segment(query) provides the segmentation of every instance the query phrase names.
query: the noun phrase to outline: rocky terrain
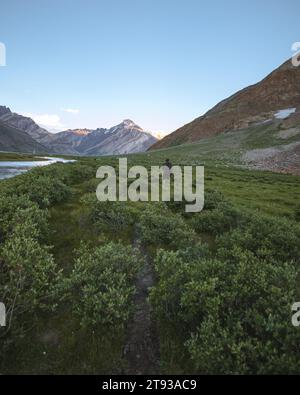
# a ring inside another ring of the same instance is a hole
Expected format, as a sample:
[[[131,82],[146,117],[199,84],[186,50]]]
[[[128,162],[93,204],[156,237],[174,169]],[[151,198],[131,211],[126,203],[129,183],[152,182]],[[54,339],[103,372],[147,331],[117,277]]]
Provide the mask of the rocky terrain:
[[[27,153],[34,153],[32,152],[41,153],[47,153],[47,148],[42,145],[32,138],[30,135],[23,132],[0,121],[0,151],[20,152]]]
[[[288,144],[274,147],[250,150],[243,155],[242,159],[246,164],[248,168],[258,169],[263,170],[269,170],[274,172],[294,174],[295,175],[300,175],[300,142],[296,142]]]
[[[300,67],[294,67],[290,59],[259,83],[248,87],[238,92],[232,96],[222,101],[205,114],[167,136],[152,146],[151,149],[156,149],[168,147],[196,141],[219,134],[246,128],[274,119],[278,112],[287,109],[293,109],[295,114],[290,117],[290,128],[299,120],[300,100]]]
[[[43,139],[47,139],[51,134],[46,130],[37,125],[31,118],[20,115],[12,112],[8,107],[4,106],[0,106],[0,121],[19,130],[24,132],[35,140],[39,143],[43,143]]]

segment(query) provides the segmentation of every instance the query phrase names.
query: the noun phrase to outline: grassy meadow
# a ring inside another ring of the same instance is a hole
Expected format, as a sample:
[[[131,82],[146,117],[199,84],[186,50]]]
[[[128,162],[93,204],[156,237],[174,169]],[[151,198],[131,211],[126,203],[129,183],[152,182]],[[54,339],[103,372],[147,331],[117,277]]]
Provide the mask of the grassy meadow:
[[[25,174],[0,182],[0,299],[5,301],[10,325],[0,331],[0,373],[5,374],[75,374],[127,373],[130,363],[124,352],[130,326],[135,313],[135,299],[140,274],[146,261],[150,263],[154,281],[147,297],[159,352],[157,359],[160,373],[259,373],[300,373],[300,332],[291,325],[291,305],[299,299],[300,215],[300,182],[297,176],[249,170],[232,164],[241,165],[236,148],[228,138],[218,137],[200,143],[128,156],[128,166],[143,165],[148,169],[153,165],[162,165],[167,157],[175,165],[205,165],[205,208],[200,214],[186,214],[183,205],[172,203],[113,202],[101,203],[96,200],[95,191],[99,181],[95,177],[97,168],[102,165],[118,166],[118,157],[77,158],[75,163],[57,164],[32,170]],[[240,143],[255,148],[255,139],[244,133]],[[0,160],[16,160],[20,155],[0,153]],[[233,150],[223,155],[225,144]],[[153,373],[146,365],[143,373]],[[22,155],[22,160],[33,158]]]

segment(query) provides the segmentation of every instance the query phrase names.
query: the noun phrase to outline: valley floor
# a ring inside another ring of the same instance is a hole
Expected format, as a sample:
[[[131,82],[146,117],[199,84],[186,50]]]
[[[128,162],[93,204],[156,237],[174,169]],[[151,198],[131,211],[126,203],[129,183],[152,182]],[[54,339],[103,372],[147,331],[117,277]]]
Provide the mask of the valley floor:
[[[176,165],[205,163],[205,189],[207,193],[207,209],[194,217],[186,216],[180,207],[137,203],[103,206],[95,201],[95,191],[98,181],[95,177],[98,166],[108,164],[117,167],[117,157],[95,158],[79,158],[76,163],[52,165],[44,169],[38,169],[4,182],[0,182],[0,213],[6,213],[0,221],[1,238],[0,257],[5,264],[0,275],[0,290],[5,288],[8,273],[13,273],[15,262],[20,262],[21,250],[13,249],[10,240],[17,242],[21,236],[23,245],[36,242],[43,249],[47,246],[58,271],[62,270],[54,296],[53,309],[44,311],[36,298],[36,309],[27,312],[32,324],[24,320],[24,327],[19,328],[16,320],[16,330],[2,337],[0,368],[1,373],[33,374],[166,373],[222,373],[230,371],[237,373],[300,372],[299,335],[289,325],[290,304],[300,291],[292,282],[300,273],[294,271],[293,261],[299,261],[300,230],[300,184],[297,176],[230,167],[221,161],[213,160],[192,148],[187,156],[188,146],[172,149],[128,156],[128,165],[161,165],[167,156]],[[270,325],[266,306],[251,305],[263,295],[268,303],[278,301],[272,312],[281,322],[282,347],[275,345],[277,334],[275,326],[270,334],[266,328]],[[221,314],[224,309],[226,314],[231,314],[231,297],[233,305],[240,305],[233,320],[247,322],[238,335]],[[29,304],[33,297],[28,290],[37,286],[29,273],[24,288],[20,290],[20,306]],[[250,342],[241,353],[244,362],[236,361],[234,347],[243,347],[240,342]],[[38,267],[37,246],[31,253],[27,247],[26,257]],[[16,221],[16,211],[29,231],[24,236]],[[258,366],[251,343],[256,341],[261,361],[267,361]],[[259,313],[252,327],[244,315],[244,308],[249,315]],[[39,223],[42,213],[48,211],[47,230]],[[212,323],[212,317],[229,333],[221,333]],[[242,288],[246,278],[252,280],[253,289]],[[276,349],[276,355],[269,354],[267,342],[271,342]],[[206,304],[212,306],[220,304],[219,312],[205,308]],[[285,271],[284,261],[291,266],[290,279]],[[214,349],[218,349],[220,361],[215,363]],[[41,234],[36,240],[36,231],[30,232],[35,225]],[[23,323],[24,312],[14,316]],[[265,287],[275,290],[267,298]],[[31,265],[22,268],[26,277]],[[229,262],[236,262],[236,267],[232,272]],[[41,213],[33,216],[37,204]],[[105,273],[110,266],[115,268],[113,272]],[[27,197],[32,203],[26,203],[22,199]],[[266,284],[261,284],[259,278],[265,279]],[[257,279],[255,270],[261,271]],[[227,253],[221,246],[227,245]],[[287,293],[292,299],[285,300]],[[52,281],[53,273],[47,281]]]

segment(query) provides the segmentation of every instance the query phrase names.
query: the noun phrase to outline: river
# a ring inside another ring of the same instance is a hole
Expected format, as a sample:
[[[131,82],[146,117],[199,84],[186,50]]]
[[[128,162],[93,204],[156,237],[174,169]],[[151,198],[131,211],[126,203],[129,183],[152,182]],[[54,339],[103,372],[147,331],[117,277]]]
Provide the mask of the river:
[[[46,166],[55,163],[59,162],[64,163],[73,162],[76,160],[67,160],[62,158],[46,157],[41,157],[39,161],[0,161],[0,180],[13,177],[20,174],[24,173],[33,168],[36,167]]]

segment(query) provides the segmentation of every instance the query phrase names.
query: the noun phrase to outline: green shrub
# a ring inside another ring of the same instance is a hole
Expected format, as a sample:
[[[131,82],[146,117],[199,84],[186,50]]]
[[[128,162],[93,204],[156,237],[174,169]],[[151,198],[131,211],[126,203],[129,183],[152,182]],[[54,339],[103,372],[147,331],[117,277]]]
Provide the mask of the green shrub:
[[[197,328],[192,331],[190,339],[186,343],[197,372],[213,374],[271,374],[299,373],[300,365],[298,353],[300,334],[291,324],[291,302],[297,299],[297,271],[288,263],[275,266],[260,260],[250,253],[244,253],[240,251],[239,259],[232,270],[228,270],[229,262],[220,263],[205,268],[199,267],[202,281],[192,281],[186,285],[186,289],[182,297],[182,308],[186,315],[185,319],[191,320],[191,316],[199,319]],[[215,267],[219,268],[216,273]]]
[[[167,319],[173,323],[178,324],[180,312],[180,302],[184,286],[190,277],[192,266],[200,260],[209,255],[206,245],[195,244],[197,245],[186,249],[174,251],[167,251],[160,249],[157,253],[155,260],[155,268],[158,278],[158,283],[151,289],[150,296],[150,300],[157,318],[163,320]]]
[[[33,236],[41,240],[46,240],[48,233],[48,223],[47,225],[48,214],[47,210],[40,209],[37,204],[29,200],[28,196],[18,196],[14,195],[10,196],[6,196],[0,195],[0,243],[5,240],[18,224],[27,224],[26,234],[29,236]],[[22,229],[26,229],[24,225]]]
[[[37,203],[42,209],[52,204],[57,203],[66,199],[70,192],[70,188],[59,179],[52,177],[41,175],[37,172],[32,171],[14,178],[7,180],[3,183],[2,194],[9,196],[15,195],[18,196],[27,196],[32,201]]]
[[[300,225],[284,219],[265,217],[256,213],[256,215],[248,215],[240,227],[230,232],[219,237],[218,243],[218,256],[224,259],[232,259],[232,252],[237,247],[243,250],[250,251],[259,258],[269,260],[269,262],[277,262],[281,263],[287,261],[293,261],[299,266],[300,248]]]
[[[8,239],[4,242],[0,251],[0,292],[1,300],[5,303],[7,311],[7,320],[9,324],[7,331],[22,334],[27,326],[32,326],[34,321],[34,317],[39,310],[51,310],[56,307],[58,300],[58,285],[61,280],[61,273],[58,269],[47,247],[41,245],[37,239],[39,231],[30,217],[25,222],[16,224],[13,232]]]
[[[204,206],[203,210],[210,210],[219,208],[220,209],[225,205],[229,205],[222,193],[218,191],[209,189],[205,189],[204,200]],[[182,214],[183,216],[188,217],[193,217],[195,214],[185,212],[186,204],[190,204],[192,203],[186,201],[184,197],[181,201],[175,201],[171,199],[171,201],[165,203],[169,209]]]
[[[111,201],[102,202],[98,201],[95,194],[89,194],[81,199],[82,204],[86,206],[89,210],[89,216],[91,221],[96,225],[98,229],[103,230],[110,231],[114,232],[123,230],[134,223],[136,213],[132,207],[126,202],[109,202]]]
[[[23,334],[27,327],[33,325],[37,314],[39,310],[54,309],[58,303],[59,295],[59,284],[61,280],[61,274],[53,260],[48,247],[42,244],[48,237],[48,211],[39,207],[38,203],[31,200],[32,196],[25,193],[21,194],[22,189],[29,190],[31,186],[21,183],[29,179],[24,176],[14,178],[11,183],[6,183],[1,191],[0,201],[0,300],[6,304],[9,326],[4,330],[7,335]]]
[[[224,195],[220,192],[219,191],[206,188],[205,190],[204,199],[204,210],[210,210],[215,209],[221,206],[226,203],[226,201]]]
[[[172,248],[180,248],[180,246],[188,246],[195,243],[195,232],[190,228],[179,214],[174,214],[162,203],[147,204],[145,208],[140,216],[139,221],[139,228],[142,241],[147,244],[156,245],[164,245],[169,246]]]
[[[205,210],[199,213],[194,214],[191,221],[191,224],[195,230],[199,233],[209,233],[215,235],[220,234],[229,230],[237,226],[241,218],[240,212],[236,209],[228,204],[222,206],[222,208],[218,208],[210,210]]]
[[[191,203],[186,201],[184,198],[182,201],[176,201],[172,200],[168,202],[165,202],[166,206],[171,210],[178,213],[182,214],[184,216],[190,216],[193,214],[187,213],[185,211],[186,205]]]
[[[6,235],[12,228],[12,219],[16,211],[17,210],[21,210],[26,209],[31,207],[35,204],[30,201],[28,197],[24,196],[18,196],[14,195],[8,196],[0,193],[0,232],[1,238],[0,236],[0,241],[3,240],[4,235]]]
[[[86,246],[82,246],[78,253],[78,257],[76,261],[72,274],[67,282],[74,312],[78,317],[82,326],[87,327],[103,326],[113,328],[122,328],[128,319],[132,308],[132,297],[135,291],[133,281],[141,265],[141,260],[137,251],[131,247],[112,242],[92,250],[89,250]]]
[[[194,365],[194,371],[202,374],[283,373],[298,373],[300,368],[298,353],[300,334],[291,324],[291,303],[297,299],[298,271],[289,262],[275,265],[256,257],[252,252],[235,249],[236,260],[230,261],[209,258],[205,253],[198,259],[189,260],[184,258],[180,251],[174,252],[159,251],[155,264],[160,281],[151,289],[150,300],[157,316],[161,321],[170,323],[180,334]]]
[[[85,192],[88,193],[96,193],[96,190],[99,183],[99,179],[95,178],[91,178],[93,179],[89,179],[82,183],[82,187]]]

